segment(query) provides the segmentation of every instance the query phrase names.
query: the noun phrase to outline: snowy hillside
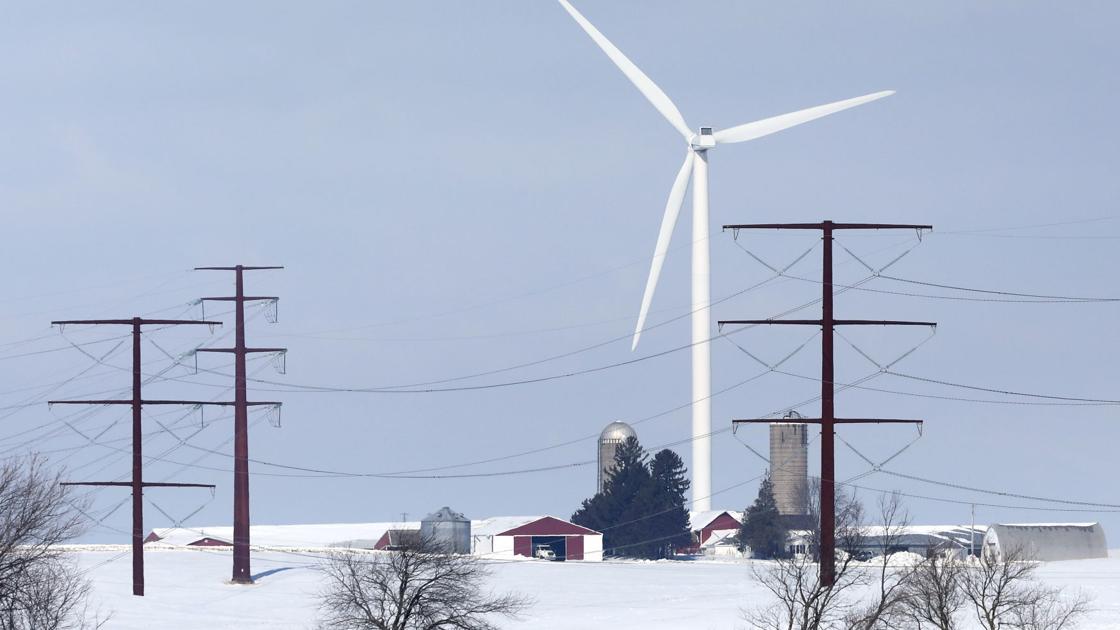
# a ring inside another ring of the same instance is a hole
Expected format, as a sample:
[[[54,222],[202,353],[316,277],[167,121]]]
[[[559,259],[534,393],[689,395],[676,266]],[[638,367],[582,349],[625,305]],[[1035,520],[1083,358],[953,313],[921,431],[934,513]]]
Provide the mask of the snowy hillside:
[[[550,563],[539,561],[492,562],[491,588],[501,591],[515,590],[536,600],[521,620],[507,625],[512,628],[571,629],[608,628],[615,630],[742,628],[738,609],[764,601],[765,593],[751,577],[748,562],[644,562]],[[146,550],[147,597],[131,597],[128,547],[106,546],[73,552],[95,583],[95,599],[114,615],[107,628],[114,630],[183,629],[309,629],[314,627],[316,594],[321,580],[316,569],[320,552],[260,552],[252,557],[257,584],[250,586],[227,585],[231,563],[229,550]],[[1084,589],[1094,597],[1093,612],[1079,628],[1097,630],[1120,628],[1120,558],[1048,563],[1038,573],[1050,584]]]

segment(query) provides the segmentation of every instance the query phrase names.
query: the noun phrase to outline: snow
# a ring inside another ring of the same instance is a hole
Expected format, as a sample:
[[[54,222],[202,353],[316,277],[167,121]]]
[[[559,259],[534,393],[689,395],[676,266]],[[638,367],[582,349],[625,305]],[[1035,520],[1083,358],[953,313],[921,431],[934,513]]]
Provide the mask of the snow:
[[[388,529],[420,529],[420,522],[398,522],[291,525],[251,525],[251,538],[253,545],[265,547],[290,547],[313,548],[343,546],[352,541],[377,541]],[[146,545],[146,549],[156,545],[184,546],[205,537],[228,541],[233,541],[233,526],[215,526],[192,528],[166,528],[152,530],[161,540]]]
[[[700,546],[703,548],[711,547],[725,543],[728,544],[732,544],[735,540],[738,534],[738,530],[714,530],[707,540]]]
[[[500,516],[477,520],[473,520],[471,526],[471,532],[472,536],[490,536],[497,535],[516,528],[531,522],[544,518],[546,516]]]
[[[751,561],[609,561],[601,563],[567,563],[534,561],[488,562],[494,573],[487,587],[499,591],[515,591],[536,600],[520,621],[506,623],[502,627],[565,630],[608,627],[612,630],[742,628],[739,610],[768,603],[767,595],[751,574]],[[170,629],[304,629],[315,626],[316,594],[322,586],[317,566],[323,551],[270,551],[253,553],[256,584],[249,586],[227,584],[231,569],[230,550],[210,548],[146,548],[147,597],[130,596],[130,566],[127,546],[102,545],[71,548],[70,552],[94,583],[94,598],[103,611],[114,613],[107,630]],[[1120,628],[1120,556],[1104,559],[1045,563],[1038,573],[1049,584],[1083,590],[1094,598],[1092,614],[1078,627],[1087,630]]]
[[[741,523],[743,519],[743,512],[731,510],[709,510],[705,511],[690,511],[689,515],[691,530],[698,531],[706,527],[713,521],[721,515],[727,513]]]
[[[1086,528],[1095,526],[1099,526],[1099,522],[1069,523],[1043,523],[1034,522],[1030,523],[1000,523],[1003,525],[1009,527],[1038,527],[1042,528],[1055,527],[1067,527]]]

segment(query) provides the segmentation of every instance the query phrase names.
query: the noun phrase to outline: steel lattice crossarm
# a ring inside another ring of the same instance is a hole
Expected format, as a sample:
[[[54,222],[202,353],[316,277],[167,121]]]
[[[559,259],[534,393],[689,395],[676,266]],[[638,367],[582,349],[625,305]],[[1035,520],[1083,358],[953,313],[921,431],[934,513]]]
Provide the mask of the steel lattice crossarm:
[[[187,400],[158,400],[140,400],[139,403],[143,406],[157,405],[210,406],[236,406],[236,401],[209,401]],[[138,401],[128,399],[90,399],[86,400],[56,400],[48,401],[47,405],[70,404],[109,405],[119,404],[132,405]],[[272,401],[268,402],[250,402],[244,403],[250,406],[272,406],[277,407],[282,406],[281,402]]]
[[[142,396],[142,382],[141,339],[142,327],[146,325],[195,325],[220,326],[221,322],[202,320],[153,319],[135,317],[123,319],[56,320],[51,325],[128,325],[132,327],[132,398],[127,400],[109,399],[48,401],[48,405],[63,404],[105,405],[130,405],[132,409],[132,477],[130,481],[91,482],[67,482],[62,485],[75,486],[99,486],[128,487],[132,489],[132,553],[133,595],[143,596],[145,591],[143,546],[143,489],[147,487],[205,488],[214,489],[215,485],[168,482],[143,482],[142,427],[142,408],[146,405],[216,405],[227,404],[208,401],[178,400],[144,400]]]
[[[143,487],[171,487],[180,488],[187,487],[208,488],[213,489],[217,487],[213,484],[180,483],[170,482],[143,482],[139,485]],[[135,485],[130,481],[106,481],[104,482],[63,482],[59,485],[66,486],[99,486],[122,487],[132,487]]]
[[[755,419],[732,419],[733,425],[746,424],[822,424],[825,420],[821,418],[809,418],[800,417],[796,418],[772,419],[759,418]],[[831,421],[836,424],[915,424],[921,426],[924,421],[913,419],[856,418],[835,418]]]
[[[759,319],[755,320],[718,320],[718,326],[731,325],[812,325],[823,326],[829,323],[834,326],[841,325],[871,325],[894,326],[914,326],[937,327],[935,322],[892,320],[870,320],[836,319],[830,321],[801,319],[795,320],[771,319]]]
[[[747,224],[728,224],[723,226],[723,230],[764,229],[774,229],[779,230],[783,229],[798,230],[865,230],[898,229],[932,230],[932,225],[906,224],[864,223],[838,223],[830,221],[823,221],[818,223],[769,223]]]
[[[50,325],[136,325],[140,326],[149,325],[196,325],[221,326],[223,322],[203,320],[154,319],[135,317],[136,318],[118,319],[61,320],[53,320]]]
[[[721,328],[726,325],[771,325],[818,326],[822,329],[821,394],[821,413],[818,419],[800,419],[796,421],[821,425],[820,566],[820,582],[826,586],[833,586],[835,579],[835,424],[917,424],[921,426],[921,420],[853,418],[847,420],[835,416],[834,331],[836,326],[914,326],[935,327],[936,323],[895,320],[839,319],[834,318],[833,251],[833,232],[839,230],[915,229],[919,232],[932,229],[931,225],[862,223],[839,223],[827,220],[816,223],[769,223],[724,225],[724,230],[763,229],[818,230],[822,232],[823,251],[821,313],[821,319],[752,319],[724,320],[717,322]],[[740,424],[769,423],[774,420],[733,420],[733,428]]]

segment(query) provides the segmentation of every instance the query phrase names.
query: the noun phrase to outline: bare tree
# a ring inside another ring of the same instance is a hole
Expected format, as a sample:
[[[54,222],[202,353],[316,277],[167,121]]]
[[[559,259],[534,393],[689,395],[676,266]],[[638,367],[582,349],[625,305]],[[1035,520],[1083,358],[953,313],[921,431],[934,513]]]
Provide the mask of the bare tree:
[[[929,627],[939,630],[955,630],[959,613],[967,602],[962,589],[962,572],[966,570],[965,565],[947,553],[939,553],[935,552],[914,568],[903,586],[900,604],[900,616],[904,623],[919,630]]]
[[[862,504],[855,495],[839,485],[835,485],[835,528],[836,548],[850,554],[855,552],[861,545],[864,509]],[[806,487],[806,504],[808,508],[808,520],[809,524],[808,539],[809,547],[814,558],[819,559],[821,534],[820,529],[820,479],[815,477],[810,479]]]
[[[974,606],[977,619],[985,630],[998,630],[1004,627],[1020,628],[1024,630],[1062,630],[1072,627],[1089,609],[1089,599],[1080,593],[1067,600],[1061,589],[1050,587],[1039,583],[1035,575],[1038,565],[1022,547],[1003,548],[1000,555],[986,554],[981,561],[962,572],[961,587],[965,598]]]
[[[1090,610],[1090,599],[1086,594],[1079,592],[1067,596],[1061,589],[1042,586],[1035,586],[1031,599],[1031,605],[1017,608],[1011,612],[1009,625],[1018,630],[1069,630]]]
[[[0,467],[0,630],[69,630],[99,626],[105,622],[90,615],[88,603],[90,586],[82,575],[66,562],[57,545],[79,535],[83,524],[79,511],[71,504],[68,488],[60,485],[61,472],[52,472],[47,468],[45,460],[35,456],[7,459]]]
[[[914,567],[892,563],[891,558],[893,550],[899,548],[910,524],[910,517],[897,492],[879,496],[878,507],[881,529],[875,532],[874,539],[880,552],[872,566],[864,569],[868,574],[868,580],[872,585],[871,600],[864,605],[853,609],[848,619],[848,626],[853,630],[869,630],[898,627],[897,618],[901,612],[901,603],[905,597],[906,585],[914,571]],[[864,533],[865,538],[871,537]]]
[[[824,586],[819,579],[819,565],[806,555],[780,559],[752,565],[752,571],[755,577],[774,597],[775,601],[768,607],[743,612],[743,617],[751,627],[757,630],[821,630],[846,626],[845,621],[853,606],[846,593],[849,589],[862,583],[864,578],[853,568],[853,557],[849,554],[838,554],[833,586]]]
[[[1030,586],[1036,567],[1022,548],[1006,548],[999,559],[989,554],[980,562],[971,566],[963,572],[961,584],[964,595],[974,608],[977,619],[985,630],[999,630],[1019,610],[1029,606],[1032,598]]]
[[[773,595],[775,601],[765,608],[743,611],[743,617],[751,627],[757,630],[823,630],[831,628],[847,628],[854,611],[854,604],[847,594],[852,587],[866,583],[866,575],[857,568],[855,551],[862,546],[862,506],[855,497],[838,488],[836,496],[836,525],[837,553],[833,585],[825,586],[820,582],[818,561],[820,536],[819,519],[819,482],[810,482],[808,501],[812,526],[809,532],[811,553],[752,565],[754,577]]]
[[[0,630],[89,630],[101,627],[107,622],[107,618],[100,618],[91,610],[89,602],[92,586],[75,568],[55,558],[48,562],[40,562],[21,574],[10,595],[4,602]]]
[[[483,591],[483,584],[490,572],[477,557],[414,548],[391,552],[364,552],[353,550],[336,552],[324,566],[327,583],[320,597],[321,628],[344,630],[405,630],[420,629],[491,630],[497,627],[491,621],[494,616],[514,617],[529,604],[528,600],[512,594],[497,595]]]

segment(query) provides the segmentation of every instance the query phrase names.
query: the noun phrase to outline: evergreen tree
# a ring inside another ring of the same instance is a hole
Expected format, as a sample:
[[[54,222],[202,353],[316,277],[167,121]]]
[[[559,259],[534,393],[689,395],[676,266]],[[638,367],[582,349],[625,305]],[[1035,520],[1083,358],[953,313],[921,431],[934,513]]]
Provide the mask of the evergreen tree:
[[[687,545],[691,540],[690,522],[685,495],[691,484],[686,477],[687,471],[679,455],[668,449],[664,449],[655,455],[650,465],[651,473],[655,486],[655,505],[656,515],[653,519],[657,537],[661,539],[662,557],[669,556],[676,547]]]
[[[687,543],[690,537],[684,494],[690,485],[685,477],[686,471],[679,457],[670,450],[660,451],[652,461],[636,439],[630,437],[616,449],[614,467],[601,492],[584,501],[572,517],[572,522],[604,533],[604,551],[611,555],[654,559],[664,557],[673,546]]]
[[[753,504],[746,509],[739,533],[740,545],[750,547],[753,557],[768,559],[785,557],[787,553],[787,544],[788,532],[780,516],[773,493],[773,485],[768,475],[760,485],[758,496]]]

